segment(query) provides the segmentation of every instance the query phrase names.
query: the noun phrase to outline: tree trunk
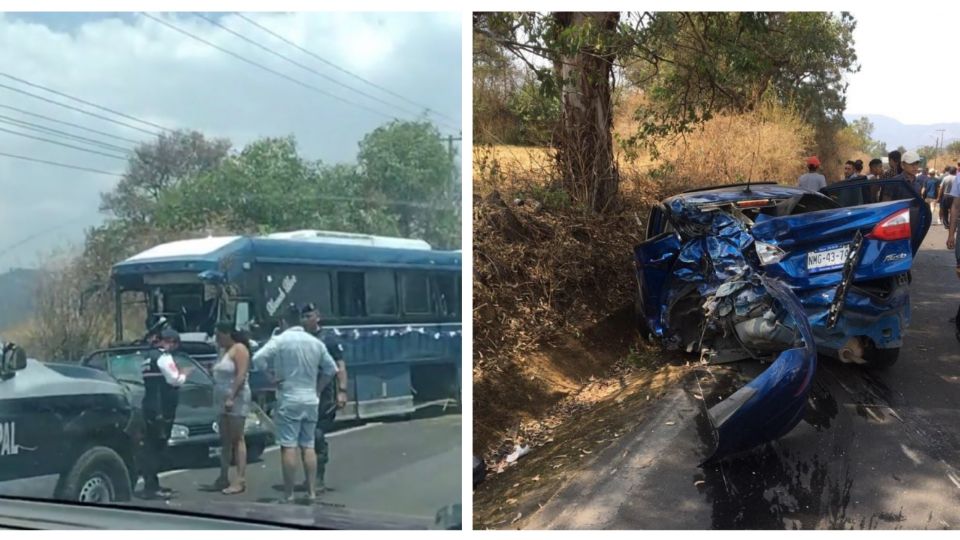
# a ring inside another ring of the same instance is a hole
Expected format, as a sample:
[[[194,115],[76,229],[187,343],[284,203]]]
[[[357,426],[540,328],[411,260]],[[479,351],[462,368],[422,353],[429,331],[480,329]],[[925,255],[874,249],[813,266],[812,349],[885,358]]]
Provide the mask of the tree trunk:
[[[562,87],[562,113],[556,141],[558,163],[562,176],[562,185],[571,198],[596,212],[603,212],[609,209],[618,196],[619,175],[613,152],[612,117],[612,72],[615,56],[610,45],[617,29],[619,12],[581,13],[558,12],[553,14],[560,32],[580,28],[590,28],[589,38],[582,41],[587,44],[578,49],[561,52],[554,61],[554,68]]]

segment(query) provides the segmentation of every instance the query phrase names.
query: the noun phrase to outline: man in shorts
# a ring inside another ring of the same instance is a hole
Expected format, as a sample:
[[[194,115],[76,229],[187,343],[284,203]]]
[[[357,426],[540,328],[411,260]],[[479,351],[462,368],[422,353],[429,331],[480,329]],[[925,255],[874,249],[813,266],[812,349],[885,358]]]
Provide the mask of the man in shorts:
[[[300,310],[292,304],[285,312],[281,322],[281,333],[271,338],[254,356],[253,361],[259,367],[271,373],[277,382],[277,401],[274,420],[277,431],[277,440],[281,448],[281,462],[284,484],[284,495],[280,503],[291,503],[294,499],[294,479],[296,475],[298,452],[302,458],[304,473],[307,480],[307,502],[316,501],[317,456],[314,448],[318,414],[319,399],[317,388],[329,383],[336,375],[338,367],[322,342],[306,332],[300,324]]]

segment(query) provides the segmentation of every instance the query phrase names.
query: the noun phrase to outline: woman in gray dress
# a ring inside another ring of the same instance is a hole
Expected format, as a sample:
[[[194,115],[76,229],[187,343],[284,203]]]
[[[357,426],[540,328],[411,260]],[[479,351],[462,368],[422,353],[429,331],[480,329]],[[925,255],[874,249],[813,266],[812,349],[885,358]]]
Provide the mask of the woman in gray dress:
[[[212,368],[214,383],[214,405],[220,410],[219,427],[222,446],[220,475],[214,485],[219,490],[228,495],[245,492],[245,474],[247,458],[244,435],[245,431],[245,419],[250,411],[251,399],[251,392],[248,381],[250,362],[250,350],[249,341],[242,331],[236,330],[231,322],[222,322],[216,326],[216,339],[223,355]],[[229,468],[235,457],[236,475],[232,483],[229,478]]]

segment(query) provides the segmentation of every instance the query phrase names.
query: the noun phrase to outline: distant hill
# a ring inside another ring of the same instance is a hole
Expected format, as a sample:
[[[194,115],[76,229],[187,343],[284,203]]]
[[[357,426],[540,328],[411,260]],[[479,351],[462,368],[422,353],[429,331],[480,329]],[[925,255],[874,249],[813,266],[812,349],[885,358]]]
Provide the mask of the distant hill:
[[[874,114],[845,114],[844,116],[848,122],[866,116],[874,125],[874,130],[872,136],[874,140],[885,142],[888,150],[893,150],[902,145],[909,150],[915,150],[922,146],[933,146],[939,134],[937,130],[941,129],[945,130],[943,134],[944,145],[960,138],[960,123],[914,124],[905,124],[891,117]]]
[[[34,292],[39,282],[41,274],[39,270],[25,269],[13,269],[0,275],[0,331],[17,327],[31,318],[34,308]]]

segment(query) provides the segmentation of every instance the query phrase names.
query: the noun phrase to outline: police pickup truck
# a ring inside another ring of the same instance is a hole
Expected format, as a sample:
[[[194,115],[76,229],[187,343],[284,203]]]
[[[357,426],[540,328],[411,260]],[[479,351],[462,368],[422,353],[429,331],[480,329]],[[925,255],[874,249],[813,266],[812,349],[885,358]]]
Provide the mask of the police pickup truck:
[[[27,357],[25,351],[12,343],[4,344],[0,341],[2,356],[0,360],[0,496],[26,497],[94,503],[130,500],[132,490],[133,457],[139,422],[126,390],[108,375],[96,370],[74,365],[47,365]]]

